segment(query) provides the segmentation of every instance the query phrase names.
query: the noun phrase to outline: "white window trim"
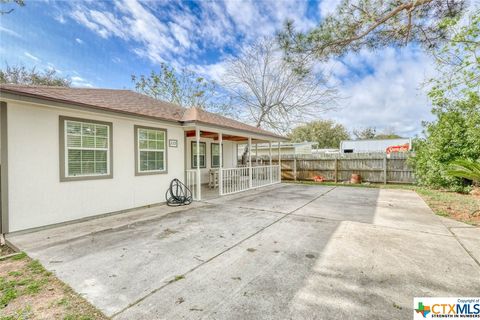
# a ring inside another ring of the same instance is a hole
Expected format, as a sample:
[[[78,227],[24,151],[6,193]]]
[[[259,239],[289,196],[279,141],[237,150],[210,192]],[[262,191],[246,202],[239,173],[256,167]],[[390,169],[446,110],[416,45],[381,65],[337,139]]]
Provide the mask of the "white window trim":
[[[201,164],[198,164],[200,169],[204,169],[207,168],[207,153],[208,155],[207,148],[207,143],[204,141],[200,141],[199,143],[200,147],[203,143],[204,147],[204,154],[200,153],[200,157],[199,158],[203,157],[204,161],[204,165],[202,166],[199,165]],[[193,169],[197,169],[198,166],[194,166],[194,163],[196,159],[196,155],[194,153],[194,149],[196,152],[196,147],[193,146],[196,144],[196,143],[197,142],[192,140],[190,144],[191,148],[191,168]]]
[[[214,142],[213,141],[210,145],[211,159],[211,168],[219,168],[220,166],[220,157],[219,159],[219,163],[218,165],[214,165],[213,160],[214,155],[213,152],[213,145],[218,145],[219,147],[219,155],[217,156],[220,156],[220,143]],[[224,160],[224,147],[225,147],[224,143],[222,143],[222,155],[221,155],[223,160]],[[222,162],[224,166],[224,161],[223,162],[222,160]]]

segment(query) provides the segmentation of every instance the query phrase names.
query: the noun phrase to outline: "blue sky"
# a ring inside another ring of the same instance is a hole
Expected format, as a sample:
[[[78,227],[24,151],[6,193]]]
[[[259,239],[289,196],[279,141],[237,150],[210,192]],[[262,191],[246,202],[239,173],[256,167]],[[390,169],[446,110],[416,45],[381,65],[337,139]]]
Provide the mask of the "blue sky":
[[[273,35],[287,18],[295,20],[298,30],[307,30],[312,27],[334,8],[339,0],[308,1],[285,0],[242,1],[238,0],[217,1],[177,2],[163,0],[148,2],[140,2],[136,0],[118,0],[109,2],[96,1],[64,2],[44,1],[26,1],[28,5],[0,18],[1,64],[36,66],[40,69],[55,68],[64,76],[72,78],[72,85],[115,88],[132,88],[131,74],[147,74],[164,61],[177,68],[186,67],[217,81],[221,80],[226,59],[239,53],[242,47],[259,37]],[[419,49],[413,46],[405,48],[388,48],[373,52],[363,51],[320,65],[331,73],[330,81],[338,86],[342,97],[336,110],[320,114],[319,117],[333,119],[352,129],[373,126],[381,130],[391,130],[410,137],[421,132],[421,121],[431,119],[430,106],[421,87],[423,80],[433,74],[431,59]]]

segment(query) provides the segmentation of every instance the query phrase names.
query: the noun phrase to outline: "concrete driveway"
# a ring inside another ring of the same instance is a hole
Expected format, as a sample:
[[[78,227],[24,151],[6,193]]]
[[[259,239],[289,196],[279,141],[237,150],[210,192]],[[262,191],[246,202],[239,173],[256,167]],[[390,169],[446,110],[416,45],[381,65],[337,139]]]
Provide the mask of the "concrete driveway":
[[[109,316],[115,319],[341,319],[412,319],[413,296],[478,296],[480,289],[480,229],[435,216],[417,194],[410,191],[280,184],[262,189],[194,204],[186,208],[156,207],[26,234],[9,236],[8,240],[42,262],[49,269]]]

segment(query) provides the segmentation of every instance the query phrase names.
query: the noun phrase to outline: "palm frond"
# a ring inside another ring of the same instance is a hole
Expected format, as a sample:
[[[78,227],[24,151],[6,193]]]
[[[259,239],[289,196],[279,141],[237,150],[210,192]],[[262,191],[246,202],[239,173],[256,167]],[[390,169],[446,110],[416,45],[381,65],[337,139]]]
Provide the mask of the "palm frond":
[[[462,160],[457,160],[451,163],[446,173],[451,176],[463,178],[478,182],[480,182],[480,161],[476,161],[468,160],[460,159]]]

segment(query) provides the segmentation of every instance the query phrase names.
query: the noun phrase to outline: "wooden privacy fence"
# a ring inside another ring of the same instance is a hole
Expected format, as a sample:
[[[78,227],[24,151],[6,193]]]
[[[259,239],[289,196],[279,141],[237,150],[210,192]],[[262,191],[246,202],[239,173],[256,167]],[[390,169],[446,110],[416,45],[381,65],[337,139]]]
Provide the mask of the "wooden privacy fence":
[[[328,181],[349,181],[352,174],[361,174],[362,181],[376,183],[415,183],[415,179],[413,171],[406,160],[414,153],[395,153],[388,156],[384,153],[348,153],[346,154],[328,154],[306,155],[282,155],[281,160],[281,166],[282,180],[312,180],[316,176],[322,176]],[[268,157],[263,156],[258,159],[259,164],[269,162]],[[272,164],[278,164],[278,156],[272,156]],[[253,156],[252,161],[258,162]]]

